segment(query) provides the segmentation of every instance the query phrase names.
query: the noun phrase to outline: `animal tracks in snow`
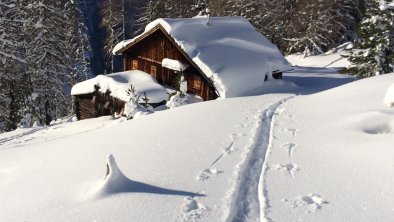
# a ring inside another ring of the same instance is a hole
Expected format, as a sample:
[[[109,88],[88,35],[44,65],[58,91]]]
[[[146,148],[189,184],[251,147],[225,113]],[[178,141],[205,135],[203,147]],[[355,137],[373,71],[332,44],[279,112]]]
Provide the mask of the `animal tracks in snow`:
[[[313,194],[311,194],[303,196],[299,196],[291,200],[285,199],[283,199],[283,201],[289,203],[292,208],[295,209],[299,208],[304,209],[306,213],[315,213],[320,210],[321,210],[323,206],[329,204],[329,202],[321,197],[320,195],[311,193]]]
[[[203,170],[197,175],[196,179],[199,181],[203,181],[208,179],[213,175],[217,175],[221,173],[223,173],[223,171],[217,170],[215,167],[224,157],[234,152],[235,148],[234,144],[237,139],[247,136],[247,134],[245,133],[232,133],[229,137],[229,138],[231,142],[228,146],[224,148],[222,152],[211,164],[208,168]],[[238,127],[245,127],[249,125],[245,123],[246,124],[242,124]],[[245,120],[249,120],[249,118],[245,118]]]
[[[286,173],[291,177],[294,178],[294,177],[296,173],[296,172],[300,171],[300,169],[296,164],[290,163],[285,165],[279,164],[275,164],[273,167],[273,168]]]
[[[231,142],[229,146],[223,149],[223,151],[211,164],[209,168],[205,169],[198,174],[196,179],[200,181],[206,180],[210,178],[212,174],[213,175],[216,175],[221,173],[224,171],[220,171],[215,168],[214,168],[216,164],[220,162],[226,155],[231,154],[234,150],[234,142],[235,141]],[[235,135],[239,135],[237,134],[232,134],[232,136]]]
[[[184,200],[185,202],[182,208],[182,214],[180,217],[181,221],[195,221],[201,219],[206,213],[206,212],[210,210],[207,206],[204,205],[199,202],[197,197],[186,197]]]
[[[285,129],[279,129],[279,131],[286,132],[290,132],[291,133],[293,137],[295,137],[299,131],[299,129],[287,128]]]
[[[247,134],[243,133],[234,133],[230,135],[230,139],[233,141],[236,139],[241,138],[239,137],[247,136]]]
[[[295,147],[298,145],[295,143],[287,142],[283,144],[282,143],[282,147],[283,147],[288,150],[288,154],[290,158],[292,157],[294,150],[295,152]]]
[[[217,175],[223,172],[224,171],[220,171],[216,169],[210,168],[211,169],[206,169],[200,172],[197,177],[198,178],[196,179],[201,181],[209,179],[212,175]]]

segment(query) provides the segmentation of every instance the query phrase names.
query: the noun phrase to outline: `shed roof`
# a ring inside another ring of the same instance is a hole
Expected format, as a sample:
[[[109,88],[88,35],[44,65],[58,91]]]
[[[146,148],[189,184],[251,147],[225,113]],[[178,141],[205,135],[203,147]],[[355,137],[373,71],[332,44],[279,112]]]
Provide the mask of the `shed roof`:
[[[105,93],[109,90],[111,96],[119,99],[126,102],[129,101],[130,98],[126,91],[130,89],[131,85],[135,88],[136,94],[142,97],[144,96],[144,91],[149,99],[149,103],[158,103],[168,99],[167,89],[158,83],[151,75],[141,71],[137,70],[132,70],[130,71],[122,72],[105,75],[99,75],[94,78],[78,83],[72,87],[71,95],[80,95],[92,93],[95,91],[95,86],[98,86],[101,93]]]
[[[248,20],[242,17],[211,17],[211,25],[207,25],[207,17],[195,17],[193,18],[169,19],[158,19],[148,24],[143,34],[132,39],[125,40],[116,45],[113,51],[114,54],[123,52],[132,45],[139,41],[152,30],[160,26],[170,35],[181,48],[213,83],[221,98],[235,97],[247,94],[247,92],[263,86],[265,74],[274,71],[285,71],[291,69],[289,64],[277,48],[251,25]]]

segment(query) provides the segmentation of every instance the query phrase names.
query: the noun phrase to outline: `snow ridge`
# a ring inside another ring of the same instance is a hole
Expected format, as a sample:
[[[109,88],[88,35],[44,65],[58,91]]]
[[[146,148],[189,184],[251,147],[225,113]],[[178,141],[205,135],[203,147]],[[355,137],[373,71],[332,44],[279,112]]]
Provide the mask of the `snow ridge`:
[[[266,166],[265,161],[269,153],[269,149],[272,139],[272,133],[274,121],[274,116],[279,106],[296,96],[293,95],[285,98],[269,106],[270,107],[257,115],[256,120],[259,121],[255,130],[255,136],[251,138],[251,143],[248,155],[239,175],[239,184],[235,192],[230,211],[229,209],[230,214],[226,221],[269,221],[269,218],[266,218],[265,210],[269,207],[268,199],[266,197],[267,192],[264,188],[264,180],[263,178]]]

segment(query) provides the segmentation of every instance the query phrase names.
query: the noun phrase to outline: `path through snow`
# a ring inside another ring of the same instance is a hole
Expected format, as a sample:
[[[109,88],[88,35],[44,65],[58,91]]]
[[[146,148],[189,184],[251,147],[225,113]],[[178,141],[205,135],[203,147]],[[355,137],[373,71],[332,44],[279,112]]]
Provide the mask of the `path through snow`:
[[[289,96],[271,105],[266,109],[262,111],[257,115],[255,117],[257,124],[254,130],[254,135],[250,140],[250,146],[248,155],[244,163],[241,171],[238,185],[230,212],[231,213],[227,221],[262,221],[266,220],[265,210],[269,205],[266,195],[266,191],[264,187],[264,180],[263,178],[265,170],[265,162],[272,139],[272,130],[275,123],[274,118],[279,112],[278,107],[295,96]]]

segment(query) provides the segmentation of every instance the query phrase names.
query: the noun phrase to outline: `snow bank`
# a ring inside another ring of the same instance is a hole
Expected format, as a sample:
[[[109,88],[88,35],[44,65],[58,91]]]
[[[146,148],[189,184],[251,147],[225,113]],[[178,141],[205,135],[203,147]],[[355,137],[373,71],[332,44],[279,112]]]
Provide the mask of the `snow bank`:
[[[136,94],[143,97],[145,92],[148,98],[150,103],[158,103],[167,100],[167,90],[157,82],[155,78],[148,74],[144,72],[137,70],[133,70],[131,71],[115,73],[107,75],[99,75],[96,77],[74,85],[71,91],[71,95],[75,95],[88,94],[94,92],[96,85],[100,87],[99,91],[102,93],[106,93],[108,89],[112,96],[119,99],[123,101],[128,101],[129,97],[126,92],[131,86],[135,87]]]
[[[179,92],[176,93],[176,94],[171,97],[169,101],[166,102],[166,105],[169,109],[174,108],[185,105],[189,104],[189,95],[187,94],[182,94]]]
[[[196,18],[172,19],[158,19],[147,25],[144,33],[152,30],[155,26],[160,25],[174,38],[176,42],[188,55],[203,72],[206,76],[212,80],[221,98],[234,97],[239,96],[250,90],[263,86],[265,73],[277,70],[282,71],[289,70],[290,66],[280,53],[276,46],[255,30],[253,26],[244,17],[211,17],[211,25],[206,25],[207,18],[203,17],[194,17]],[[114,55],[129,44],[137,40],[140,36],[130,40],[126,40],[116,45],[113,51]]]
[[[392,84],[386,93],[386,94],[383,101],[388,107],[394,107],[394,84]]]

